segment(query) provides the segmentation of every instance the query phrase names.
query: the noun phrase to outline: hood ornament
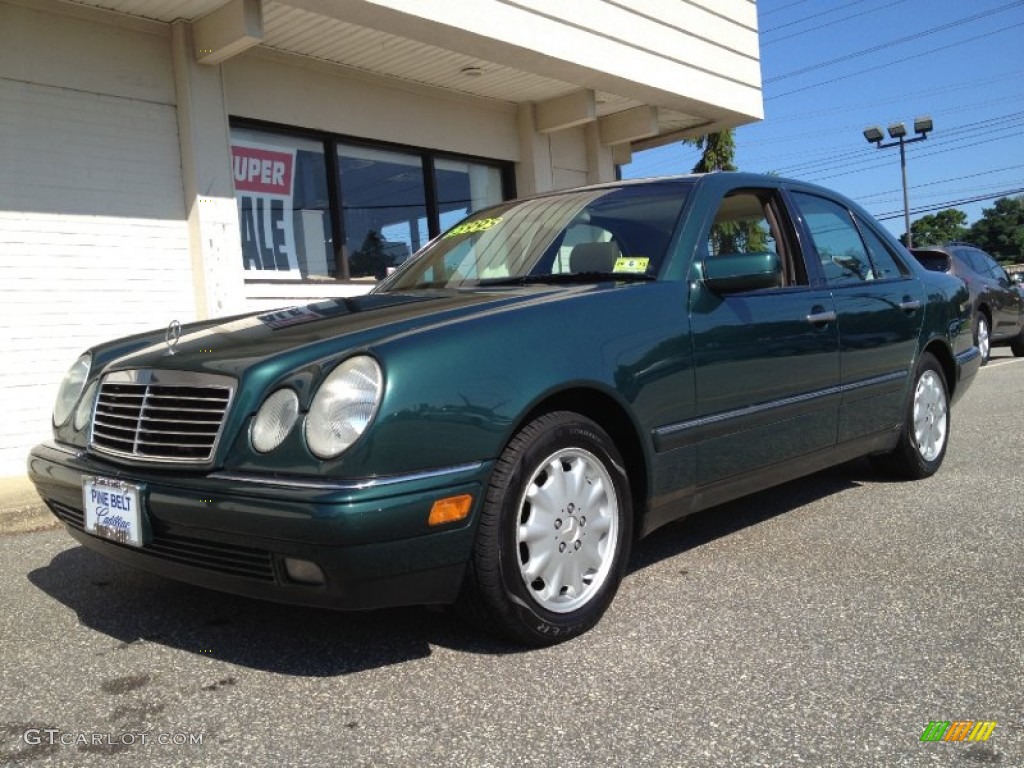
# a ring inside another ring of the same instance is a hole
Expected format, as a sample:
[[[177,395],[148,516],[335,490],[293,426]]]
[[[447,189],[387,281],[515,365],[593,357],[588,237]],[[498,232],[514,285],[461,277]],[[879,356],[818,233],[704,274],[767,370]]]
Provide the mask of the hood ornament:
[[[169,324],[165,333],[165,341],[169,351],[165,354],[171,355],[175,354],[174,350],[180,339],[181,335],[181,323],[177,320],[172,320]]]

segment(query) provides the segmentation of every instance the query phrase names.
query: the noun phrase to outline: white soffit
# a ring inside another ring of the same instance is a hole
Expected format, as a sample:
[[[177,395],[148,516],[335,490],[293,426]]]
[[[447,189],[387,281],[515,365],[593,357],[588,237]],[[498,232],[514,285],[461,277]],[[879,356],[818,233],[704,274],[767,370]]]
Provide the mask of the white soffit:
[[[66,0],[71,3],[114,11],[122,14],[169,23],[178,19],[193,21],[223,5],[226,0]]]
[[[262,47],[332,63],[356,70],[478,97],[514,103],[547,101],[578,91],[582,85],[543,76],[389,33],[376,30],[272,0],[263,0],[263,32]],[[226,0],[66,0],[70,3],[167,23],[180,19],[194,21],[222,6]],[[707,124],[707,118],[668,109],[659,108],[659,133],[674,133]],[[644,102],[598,89],[595,94],[597,117],[604,116],[643,106]]]

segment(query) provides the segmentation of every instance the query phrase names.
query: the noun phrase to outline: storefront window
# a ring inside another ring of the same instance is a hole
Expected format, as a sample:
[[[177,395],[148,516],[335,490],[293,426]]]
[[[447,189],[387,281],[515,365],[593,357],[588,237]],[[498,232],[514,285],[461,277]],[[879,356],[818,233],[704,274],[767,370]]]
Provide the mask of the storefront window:
[[[425,183],[421,155],[347,145],[337,147],[340,192],[345,236],[345,252],[348,258],[350,277],[383,277],[389,268],[403,262],[429,239]]]
[[[231,137],[232,167],[246,280],[380,279],[445,229],[472,212],[504,200],[505,165],[434,155],[430,151],[367,145],[324,134],[308,135],[239,120],[232,123]]]
[[[333,239],[323,142],[235,127],[231,132],[232,152],[232,167],[239,217],[244,266],[247,278],[295,279],[332,276],[335,272],[332,244]]]
[[[503,201],[502,175],[499,168],[479,163],[441,158],[435,159],[435,174],[441,231],[446,230],[470,213]]]

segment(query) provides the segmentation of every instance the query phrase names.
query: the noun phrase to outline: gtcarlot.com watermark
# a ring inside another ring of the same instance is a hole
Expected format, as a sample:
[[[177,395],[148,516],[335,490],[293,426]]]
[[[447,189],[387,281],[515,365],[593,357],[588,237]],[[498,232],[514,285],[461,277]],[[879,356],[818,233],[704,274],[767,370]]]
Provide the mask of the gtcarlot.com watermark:
[[[76,732],[67,732],[56,729],[27,729],[22,736],[25,743],[31,746],[45,745],[50,746],[71,746],[88,747],[149,745],[153,744],[181,746],[194,746],[203,744],[203,734],[186,732],[151,732],[143,731],[118,733]]]

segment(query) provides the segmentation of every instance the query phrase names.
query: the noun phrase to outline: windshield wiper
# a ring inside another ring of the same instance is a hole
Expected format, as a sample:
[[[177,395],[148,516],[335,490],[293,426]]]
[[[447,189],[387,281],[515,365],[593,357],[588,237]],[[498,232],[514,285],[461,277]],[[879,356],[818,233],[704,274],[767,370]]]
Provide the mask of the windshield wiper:
[[[589,271],[585,272],[537,274],[530,274],[514,277],[486,279],[479,281],[478,285],[484,286],[547,284],[564,284],[587,283],[602,281],[653,281],[657,279],[655,275],[639,273]]]

